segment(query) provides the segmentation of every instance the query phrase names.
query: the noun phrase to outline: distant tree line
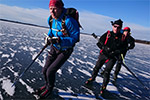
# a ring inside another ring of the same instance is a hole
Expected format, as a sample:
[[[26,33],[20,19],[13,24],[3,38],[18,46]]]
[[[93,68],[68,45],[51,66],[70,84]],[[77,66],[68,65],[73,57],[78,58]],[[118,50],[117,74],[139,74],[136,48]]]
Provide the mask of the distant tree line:
[[[4,21],[9,22],[20,24],[28,25],[37,27],[46,28],[50,28],[48,27],[39,25],[28,23],[27,23],[16,21],[5,19],[0,19],[0,21]],[[135,39],[135,42],[139,43],[146,44],[150,45],[150,41],[144,40]],[[87,33],[86,33],[82,33],[80,34],[91,35]]]

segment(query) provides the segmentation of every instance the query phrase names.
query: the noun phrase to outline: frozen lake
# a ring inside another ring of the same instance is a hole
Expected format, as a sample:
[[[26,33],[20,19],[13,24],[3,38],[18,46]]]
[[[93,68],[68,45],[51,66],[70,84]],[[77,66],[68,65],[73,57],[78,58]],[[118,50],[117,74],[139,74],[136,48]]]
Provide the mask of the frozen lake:
[[[10,87],[13,83],[14,78],[22,73],[23,71],[31,62],[44,45],[44,33],[48,33],[48,29],[40,28],[29,26],[0,21],[0,100],[5,100],[12,99],[10,100],[20,99],[18,100],[25,99],[35,99],[35,96],[32,95],[31,92],[44,84],[43,76],[41,71],[43,66],[45,62],[45,58],[48,50],[50,49],[49,47],[45,50],[31,67],[17,83],[14,87]],[[61,68],[57,73],[56,82],[54,91],[54,95],[56,94],[60,96],[61,98],[66,100],[71,99],[81,100],[96,99],[96,95],[98,95],[100,87],[103,78],[99,74],[96,80],[91,87],[85,87],[84,82],[91,76],[92,70],[96,62],[99,53],[99,49],[96,45],[96,41],[92,36],[88,35],[81,34],[80,38],[80,42],[78,43],[74,49],[74,51],[71,56],[67,61]],[[117,82],[117,86],[114,86],[110,81],[107,88],[108,92],[107,91],[108,96],[102,98],[109,99],[123,99],[146,100],[150,99],[149,93],[150,95],[150,91],[146,90],[139,82],[136,78],[134,78],[123,66],[119,74]],[[140,44],[136,43],[135,48],[127,53],[125,61],[129,69],[136,74],[136,75],[146,86],[150,88],[150,49],[150,45]],[[113,74],[113,69],[111,73]],[[52,97],[53,99],[56,97]]]

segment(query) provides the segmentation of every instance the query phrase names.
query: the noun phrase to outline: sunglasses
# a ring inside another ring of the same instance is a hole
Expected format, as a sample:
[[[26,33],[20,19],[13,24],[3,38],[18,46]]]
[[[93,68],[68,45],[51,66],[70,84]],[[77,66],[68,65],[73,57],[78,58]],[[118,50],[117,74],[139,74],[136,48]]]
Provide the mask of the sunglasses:
[[[119,26],[115,26],[114,24],[114,28],[121,29],[121,27]]]

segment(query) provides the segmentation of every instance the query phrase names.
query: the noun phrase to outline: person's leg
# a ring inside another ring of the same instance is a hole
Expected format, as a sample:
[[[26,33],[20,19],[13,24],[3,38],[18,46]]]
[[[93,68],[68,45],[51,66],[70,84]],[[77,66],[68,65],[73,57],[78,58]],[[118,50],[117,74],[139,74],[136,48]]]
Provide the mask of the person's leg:
[[[105,69],[103,81],[101,89],[100,94],[103,94],[104,90],[106,89],[107,85],[109,82],[110,77],[110,73],[116,61],[116,59],[110,59],[107,63]]]
[[[55,80],[55,75],[58,69],[60,69],[60,68],[66,61],[70,56],[73,50],[71,49],[68,50],[63,52],[57,52],[57,58],[52,62],[54,63],[51,63],[49,67],[47,69],[46,74],[46,78],[48,83],[45,91],[42,93],[41,94],[40,98],[44,98],[48,96],[47,95],[51,94],[52,91],[54,86]]]
[[[67,60],[70,56],[73,50],[71,49],[68,50],[63,52],[62,52],[59,54],[58,55],[56,59],[55,58],[55,62],[54,60],[53,62],[48,68],[46,74],[48,82],[49,87],[53,87],[54,86],[55,78],[55,73],[56,73],[59,68],[60,70],[60,68]]]
[[[57,57],[55,48],[52,46],[51,45],[51,49],[48,53],[45,64],[42,70],[44,77],[46,86],[48,82],[47,83],[47,78],[46,73],[48,68],[53,62],[56,58]]]
[[[44,86],[42,86],[34,91],[32,94],[40,95],[46,88],[47,84],[48,84],[46,76],[46,72],[51,63],[55,60],[56,56],[56,53],[54,48],[53,47],[52,45],[51,48],[51,49],[48,53],[45,64],[42,70],[45,81],[45,82]]]
[[[115,68],[113,79],[114,78],[115,81],[117,79],[117,75],[118,75],[121,68],[121,63],[119,62],[117,62],[117,64]]]
[[[121,69],[121,64],[122,66],[121,62],[122,63],[125,57],[126,53],[126,52],[123,53],[123,57],[122,59],[122,55],[118,57],[121,57],[119,59],[121,60],[117,61],[117,64],[115,68],[114,74],[113,77],[115,82],[116,80],[118,75]]]
[[[95,67],[93,68],[92,77],[88,79],[85,83],[87,84],[95,80],[95,79],[98,74],[99,70],[105,62],[107,59],[108,58],[104,55],[102,55],[100,54],[96,63]]]

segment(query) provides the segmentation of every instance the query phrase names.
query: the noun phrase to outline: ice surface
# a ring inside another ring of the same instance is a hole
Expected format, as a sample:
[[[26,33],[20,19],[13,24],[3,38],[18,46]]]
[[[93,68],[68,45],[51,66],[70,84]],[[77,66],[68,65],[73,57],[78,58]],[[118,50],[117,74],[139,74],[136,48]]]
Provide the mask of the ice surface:
[[[44,84],[44,81],[42,73],[42,68],[44,65],[47,53],[50,48],[49,47],[42,53],[31,67],[16,84],[14,87],[10,87],[13,84],[14,78],[21,74],[25,69],[32,61],[36,56],[43,46],[44,44],[44,33],[48,33],[48,30],[43,28],[38,28],[30,26],[16,24],[5,22],[0,22],[1,25],[0,30],[0,62],[0,100],[11,99],[13,100],[18,99],[32,99],[36,98],[30,93]],[[58,95],[65,99],[72,99],[87,100],[92,99],[92,100],[96,99],[96,96],[99,92],[100,87],[102,83],[103,79],[99,74],[94,82],[92,87],[88,88],[83,84],[91,75],[94,66],[97,60],[99,53],[99,49],[96,45],[96,40],[92,36],[88,35],[81,34],[80,41],[75,47],[73,52],[71,56],[63,66],[58,71],[56,75],[56,82],[54,91],[58,90]],[[104,97],[107,99],[129,99],[146,100],[150,99],[150,91],[145,90],[143,87],[133,76],[125,67],[122,67],[117,80],[117,86],[112,85],[112,80],[110,80],[107,89],[108,93],[108,97]],[[150,61],[149,63],[150,55],[150,45],[136,43],[135,49],[129,51],[126,56],[125,61],[126,65],[128,66],[131,71],[133,71],[136,76],[148,87],[150,86]],[[114,71],[114,68],[111,73],[110,79],[111,79]]]

